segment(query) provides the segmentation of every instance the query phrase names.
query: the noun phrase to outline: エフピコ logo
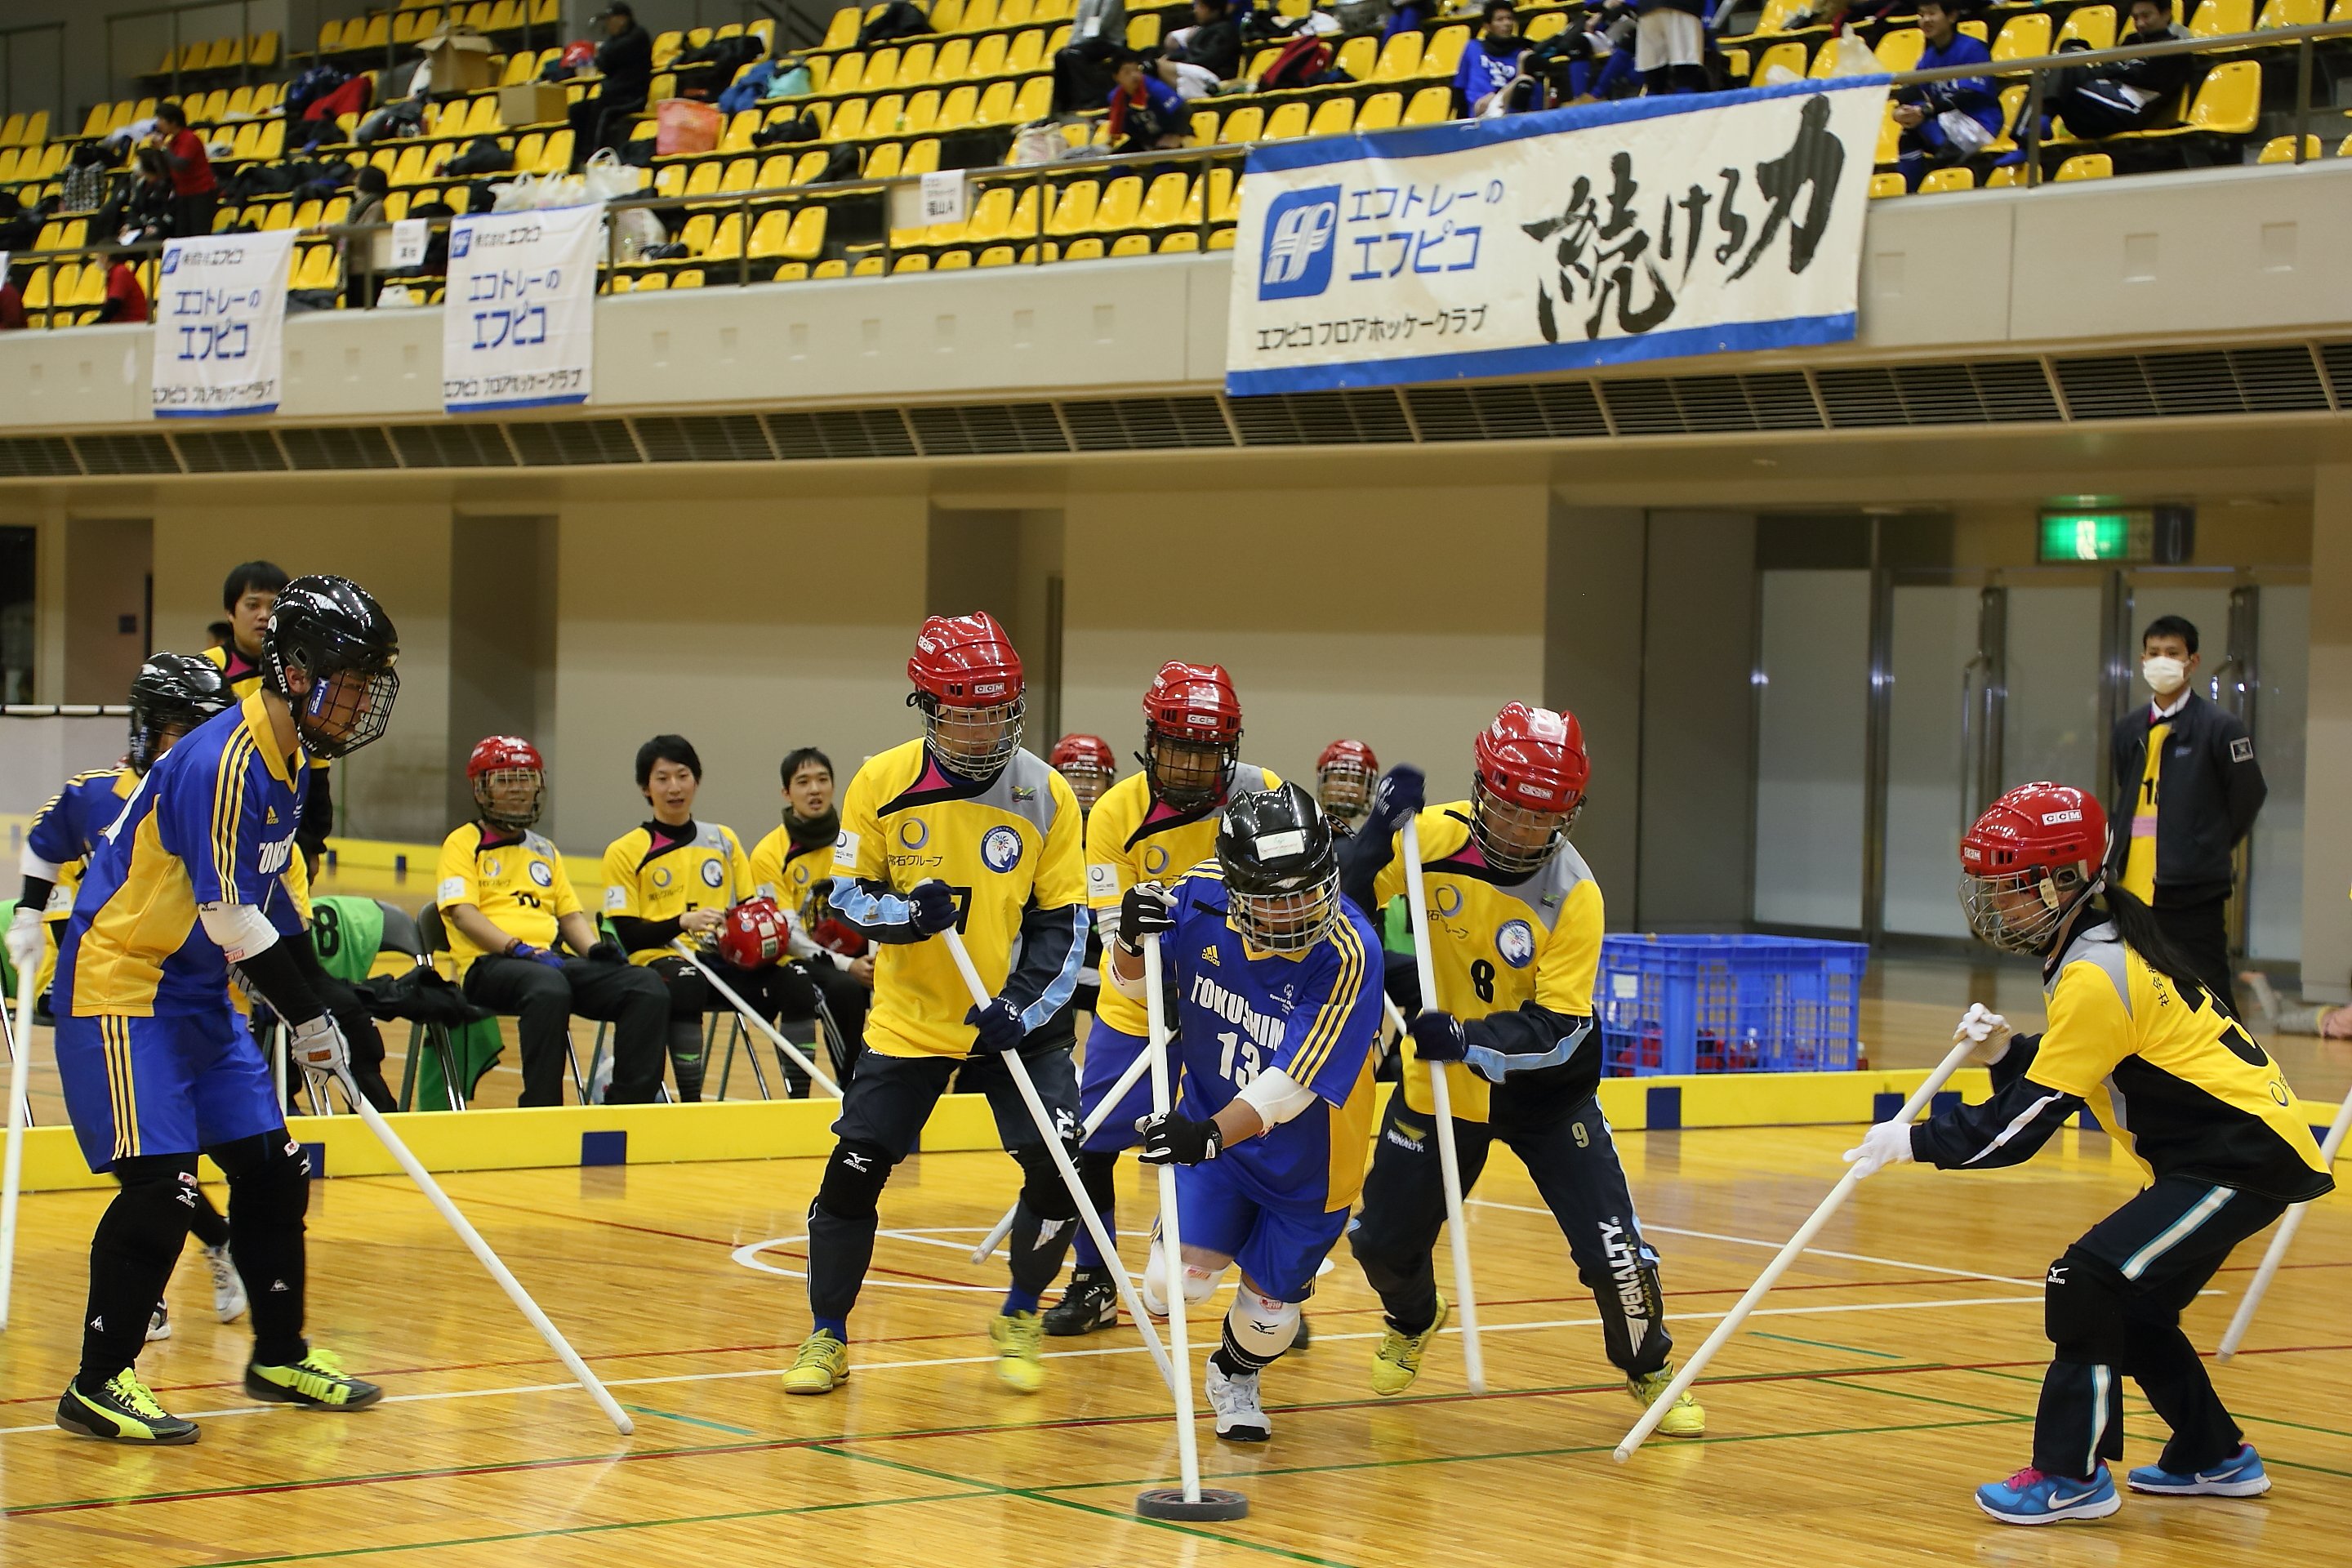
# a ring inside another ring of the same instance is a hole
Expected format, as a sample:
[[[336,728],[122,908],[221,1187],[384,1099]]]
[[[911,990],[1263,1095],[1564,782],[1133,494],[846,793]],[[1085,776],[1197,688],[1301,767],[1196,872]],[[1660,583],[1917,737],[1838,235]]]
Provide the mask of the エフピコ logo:
[[[1340,190],[1335,184],[1297,191],[1276,197],[1268,211],[1260,264],[1258,296],[1261,301],[1320,295],[1328,287],[1335,251]]]

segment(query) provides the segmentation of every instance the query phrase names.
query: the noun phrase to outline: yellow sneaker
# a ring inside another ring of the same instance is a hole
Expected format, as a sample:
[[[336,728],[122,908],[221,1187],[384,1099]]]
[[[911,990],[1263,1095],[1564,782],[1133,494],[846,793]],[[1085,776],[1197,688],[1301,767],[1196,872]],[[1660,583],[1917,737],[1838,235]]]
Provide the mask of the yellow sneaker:
[[[998,1352],[996,1369],[1000,1379],[1012,1389],[1026,1394],[1040,1392],[1046,1377],[1042,1363],[1042,1321],[1039,1312],[1029,1310],[999,1315],[990,1321],[989,1337]]]
[[[1665,1413],[1656,1429],[1660,1434],[1675,1437],[1696,1437],[1705,1435],[1705,1411],[1688,1391],[1681,1394]],[[1664,1394],[1675,1378],[1675,1368],[1669,1363],[1646,1377],[1628,1378],[1628,1392],[1636,1403],[1647,1408]]]
[[[1376,1394],[1389,1396],[1402,1393],[1417,1379],[1423,1355],[1449,1318],[1450,1309],[1442,1293],[1437,1297],[1435,1316],[1426,1331],[1410,1336],[1387,1326],[1372,1365],[1370,1382]]]
[[[817,1395],[828,1394],[848,1379],[849,1370],[846,1344],[826,1330],[813,1332],[801,1345],[793,1365],[782,1373],[783,1391],[792,1395]]]

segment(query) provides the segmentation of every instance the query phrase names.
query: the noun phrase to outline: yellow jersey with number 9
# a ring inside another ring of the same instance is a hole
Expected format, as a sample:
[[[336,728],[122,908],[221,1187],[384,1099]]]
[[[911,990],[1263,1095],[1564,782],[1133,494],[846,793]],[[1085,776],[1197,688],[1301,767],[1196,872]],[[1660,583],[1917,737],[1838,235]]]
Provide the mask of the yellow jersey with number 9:
[[[1525,876],[1491,868],[1469,837],[1469,802],[1427,806],[1416,816],[1437,1007],[1466,1021],[1516,1010],[1527,1002],[1571,1016],[1589,1016],[1604,924],[1602,897],[1588,866],[1565,842],[1542,867]],[[1488,1121],[1491,1086],[1465,1070],[1449,1075],[1453,1114],[1467,1121]],[[1423,1114],[1433,1114],[1426,1066],[1408,1048],[1402,1079],[1407,1105]],[[1381,906],[1407,891],[1401,832],[1374,887]]]
[[[471,904],[506,935],[541,949],[553,947],[562,916],[582,910],[556,847],[541,835],[526,830],[517,838],[487,838],[479,823],[468,823],[453,831],[444,842],[436,868],[436,906],[445,910],[457,904]],[[446,931],[459,976],[485,952],[451,922]]]

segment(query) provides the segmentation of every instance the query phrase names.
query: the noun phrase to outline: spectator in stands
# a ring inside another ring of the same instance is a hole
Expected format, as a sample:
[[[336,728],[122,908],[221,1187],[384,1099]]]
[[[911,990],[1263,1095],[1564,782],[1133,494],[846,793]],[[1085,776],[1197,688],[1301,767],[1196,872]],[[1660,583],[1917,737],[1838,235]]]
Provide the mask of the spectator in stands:
[[[2197,56],[2184,54],[2061,69],[2051,73],[2045,90],[2041,133],[2046,144],[2053,119],[2063,119],[2071,134],[2084,139],[2109,136],[2155,124],[2176,107],[2176,95],[2195,77],[2200,68]],[[2134,0],[2128,12],[2132,30],[2116,41],[2119,47],[2188,39],[2191,35],[2174,21],[2170,0]],[[2021,164],[2025,155],[2021,145],[1999,159],[2000,164]],[[2070,38],[2056,51],[2062,54],[2088,50],[2088,44]],[[2012,133],[2022,143],[2024,130],[2022,114]]]
[[[0,331],[26,330],[29,324],[22,292],[11,276],[0,276]]]
[[[65,212],[95,212],[106,199],[110,184],[110,161],[105,144],[98,142],[82,142],[74,148],[62,180],[59,210]]]
[[[184,109],[176,102],[164,102],[156,109],[156,128],[151,143],[161,153],[168,167],[174,198],[173,233],[180,237],[210,235],[214,213],[217,205],[217,185],[203,138],[189,126]]]
[[[334,241],[342,263],[344,308],[357,310],[372,308],[380,279],[365,265],[354,265],[354,258],[373,258],[373,236],[338,236]],[[350,210],[341,223],[350,226],[381,225],[390,221],[387,204],[390,187],[388,172],[372,163],[357,170]],[[305,232],[314,235],[325,233],[329,226],[319,225]]]
[[[40,225],[37,216],[23,205],[15,189],[0,189],[0,250],[14,251],[33,248]]]
[[[1635,68],[1643,78],[1645,94],[1653,96],[1707,91],[1709,84],[1706,69],[1706,29],[1702,19],[1708,8],[1706,0],[1636,0]]]
[[[1188,100],[1213,91],[1220,83],[1237,78],[1241,73],[1242,47],[1239,28],[1230,16],[1228,0],[1193,0],[1193,26],[1172,32],[1164,42],[1158,70],[1160,79]]]
[[[1183,143],[1187,125],[1182,100],[1174,89],[1147,69],[1140,55],[1123,49],[1117,58],[1114,86],[1108,99],[1108,136],[1113,153],[1128,153],[1177,147]]]
[[[572,171],[577,172],[596,151],[625,142],[629,119],[646,106],[652,74],[652,37],[636,21],[627,0],[614,0],[598,16],[606,36],[596,50],[595,68],[604,79],[599,91],[571,106],[568,116],[573,133]]]
[[[835,802],[835,781],[830,758],[817,748],[803,747],[788,753],[782,762],[783,822],[755,847],[751,857],[754,882],[761,894],[776,901],[787,922],[789,956],[803,965],[835,1021],[845,1058],[835,1064],[845,1073],[852,1068],[862,1040],[863,1025],[874,981],[875,956],[866,941],[834,917],[829,900],[833,850],[839,833],[839,816]],[[804,1092],[797,1069],[786,1069],[796,1094]]]
[[[436,904],[443,914],[464,994],[478,1006],[518,1016],[525,1107],[559,1105],[572,1014],[613,1023],[613,1078],[604,1099],[613,1103],[642,1103],[658,1098],[669,1002],[661,980],[649,971],[627,964],[617,944],[602,940],[576,898],[562,858],[551,842],[532,831],[545,795],[543,767],[536,748],[517,737],[495,736],[477,744],[467,771],[478,815],[445,839],[436,873]],[[555,949],[558,938],[577,956],[565,957]]]
[[[1125,0],[1078,0],[1071,24],[1070,42],[1055,55],[1053,113],[1067,117],[1082,107],[1104,101],[1110,88],[1117,54],[1125,47],[1127,23]]]
[[[1514,0],[1486,0],[1482,11],[1483,31],[1464,47],[1454,81],[1454,106],[1456,118],[1481,118],[1542,107],[1538,85],[1522,72],[1528,47],[1519,32]]]
[[[100,215],[99,228],[125,244],[152,243],[174,235],[175,198],[169,167],[163,153],[152,146],[140,148],[136,162],[136,174],[118,205]]]
[[[115,323],[144,323],[150,321],[149,300],[131,258],[118,255],[110,259],[106,275],[104,297],[99,313],[99,321]]]
[[[1989,74],[1933,81],[1897,89],[1891,113],[1901,131],[1897,164],[1909,188],[1916,190],[1931,167],[1960,163],[1984,150],[2000,133],[2001,112],[1994,81]],[[1925,42],[1917,68],[1924,70],[1974,65],[1990,66],[1990,55],[1986,43],[1958,31],[1961,0],[1918,0],[1917,14]]]

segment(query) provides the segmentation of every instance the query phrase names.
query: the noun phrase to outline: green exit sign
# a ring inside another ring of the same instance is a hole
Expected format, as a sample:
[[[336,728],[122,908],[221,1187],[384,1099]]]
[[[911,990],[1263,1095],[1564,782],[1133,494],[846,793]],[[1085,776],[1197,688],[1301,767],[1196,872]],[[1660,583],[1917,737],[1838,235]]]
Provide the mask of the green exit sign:
[[[2167,506],[2147,508],[2045,510],[2040,514],[2038,559],[2044,563],[2102,562],[2176,564],[2187,562],[2193,552],[2194,510],[2186,507]]]

